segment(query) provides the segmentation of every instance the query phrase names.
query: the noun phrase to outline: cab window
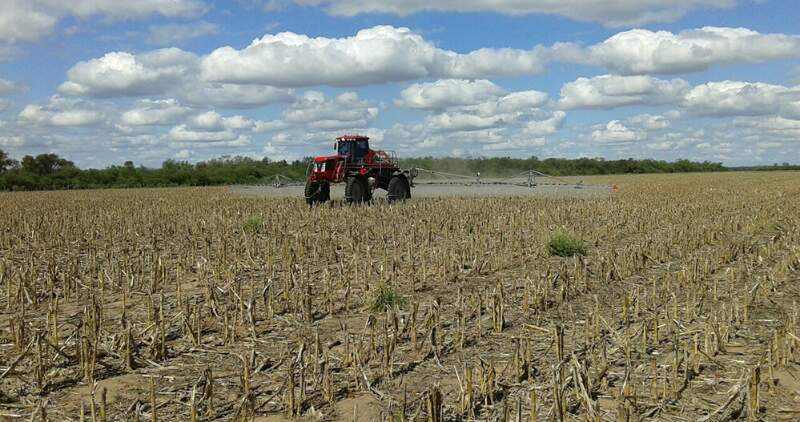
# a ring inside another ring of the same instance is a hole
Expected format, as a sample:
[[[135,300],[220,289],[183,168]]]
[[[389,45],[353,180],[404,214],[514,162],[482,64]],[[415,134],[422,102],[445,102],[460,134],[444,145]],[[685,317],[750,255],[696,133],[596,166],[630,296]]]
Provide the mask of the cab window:
[[[350,142],[343,141],[339,141],[338,149],[339,155],[343,155],[346,156],[350,155],[351,151],[350,150]]]
[[[355,154],[356,157],[363,157],[367,154],[369,149],[368,142],[364,140],[361,140],[356,142]]]

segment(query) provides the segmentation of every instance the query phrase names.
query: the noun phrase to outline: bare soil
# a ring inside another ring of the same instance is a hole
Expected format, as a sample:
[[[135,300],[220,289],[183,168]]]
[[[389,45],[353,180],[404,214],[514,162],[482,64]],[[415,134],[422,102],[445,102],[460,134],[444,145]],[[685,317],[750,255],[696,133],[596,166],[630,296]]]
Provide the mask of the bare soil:
[[[525,420],[553,420],[652,421],[800,420],[800,308],[800,202],[796,173],[741,174],[620,177],[619,191],[599,197],[527,196],[458,198],[358,207],[307,208],[300,196],[268,197],[258,188],[168,189],[0,194],[0,358],[0,420],[92,421],[91,410],[111,421],[188,421],[194,407],[199,420],[340,421],[429,420],[431,409],[440,409],[443,420]],[[563,258],[550,256],[547,246],[550,231],[564,227],[587,242],[587,256]],[[378,285],[388,285],[406,300],[388,313],[372,307]]]

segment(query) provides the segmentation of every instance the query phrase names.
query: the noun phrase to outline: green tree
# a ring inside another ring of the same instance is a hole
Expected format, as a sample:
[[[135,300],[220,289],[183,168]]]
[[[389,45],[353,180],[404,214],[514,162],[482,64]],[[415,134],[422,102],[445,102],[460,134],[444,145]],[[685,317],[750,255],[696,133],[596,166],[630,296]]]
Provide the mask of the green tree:
[[[24,156],[21,163],[23,170],[40,176],[47,176],[66,168],[74,168],[74,163],[68,160],[61,158],[56,154],[50,153],[48,154],[40,154],[35,157],[28,155]]]
[[[8,170],[16,167],[18,163],[17,164],[16,160],[11,159],[7,153],[0,148],[0,173],[4,173]]]

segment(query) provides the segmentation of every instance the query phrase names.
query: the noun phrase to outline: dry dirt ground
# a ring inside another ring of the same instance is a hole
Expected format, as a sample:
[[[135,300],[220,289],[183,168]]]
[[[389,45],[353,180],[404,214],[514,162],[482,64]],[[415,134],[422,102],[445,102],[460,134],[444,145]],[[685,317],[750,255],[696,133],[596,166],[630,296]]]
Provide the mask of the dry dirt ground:
[[[618,183],[619,191],[596,197],[529,196],[470,198],[416,198],[401,205],[307,207],[302,199],[240,195],[239,190],[220,188],[121,190],[0,194],[0,420],[107,421],[159,420],[356,421],[558,420],[649,421],[800,420],[800,295],[800,186],[796,172],[599,177],[590,183]],[[585,241],[584,256],[553,257],[547,244],[555,230],[564,230]]]

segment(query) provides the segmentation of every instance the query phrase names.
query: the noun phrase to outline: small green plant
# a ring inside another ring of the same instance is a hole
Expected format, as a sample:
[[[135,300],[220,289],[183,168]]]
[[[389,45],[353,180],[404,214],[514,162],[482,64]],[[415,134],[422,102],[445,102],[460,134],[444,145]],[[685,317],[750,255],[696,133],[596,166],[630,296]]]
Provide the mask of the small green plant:
[[[566,257],[577,255],[585,255],[586,250],[584,241],[562,229],[559,229],[552,233],[549,242],[549,248],[551,255]]]
[[[252,216],[245,221],[242,228],[245,233],[252,234],[258,233],[263,225],[263,221],[261,217],[257,216]]]
[[[383,312],[390,309],[403,307],[407,300],[392,287],[384,284],[382,284],[377,287],[373,296],[371,308],[372,312]]]

